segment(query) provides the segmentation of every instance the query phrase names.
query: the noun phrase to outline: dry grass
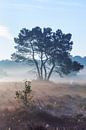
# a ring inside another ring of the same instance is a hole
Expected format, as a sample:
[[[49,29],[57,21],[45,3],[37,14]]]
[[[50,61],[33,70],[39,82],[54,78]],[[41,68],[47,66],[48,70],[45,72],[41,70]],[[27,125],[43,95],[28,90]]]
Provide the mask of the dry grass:
[[[55,119],[47,113],[45,112],[39,113],[39,110],[38,113],[33,113],[28,115],[26,111],[22,111],[20,108],[20,104],[15,98],[15,91],[20,90],[22,90],[24,87],[24,82],[0,82],[0,129],[6,130],[7,129],[12,127],[17,130],[18,127],[18,130],[24,130],[26,125],[32,120],[35,122],[41,123],[40,124],[44,122],[48,123],[48,121],[55,123],[56,119],[55,117]],[[42,104],[43,102],[45,106],[45,109],[53,110],[53,112],[56,108],[58,110],[60,109],[62,113],[64,110],[63,108],[65,104],[67,104],[73,101],[76,101],[75,104],[81,100],[81,97],[83,98],[86,98],[86,84],[65,84],[67,83],[61,84],[56,84],[52,82],[38,81],[32,81],[32,93],[34,97],[34,100],[37,101],[39,100]],[[83,105],[80,101],[80,107],[83,107]],[[75,99],[76,95],[78,95],[77,98],[78,99]],[[22,123],[23,125],[25,127],[22,127]],[[67,109],[66,106],[65,109]],[[78,96],[82,96],[80,97]],[[49,115],[49,119],[48,117]],[[75,98],[72,98],[73,97]]]
[[[48,97],[57,97],[66,95],[70,95],[73,96],[78,95],[84,97],[86,97],[86,84],[82,85],[76,84],[56,84],[52,82],[36,81],[32,81],[32,93],[35,99],[39,100],[40,98],[40,101],[46,101],[50,98]],[[17,107],[18,107],[18,103],[15,98],[15,91],[18,90],[23,89],[24,85],[24,82],[0,82],[0,110],[7,108],[9,109],[13,109]]]

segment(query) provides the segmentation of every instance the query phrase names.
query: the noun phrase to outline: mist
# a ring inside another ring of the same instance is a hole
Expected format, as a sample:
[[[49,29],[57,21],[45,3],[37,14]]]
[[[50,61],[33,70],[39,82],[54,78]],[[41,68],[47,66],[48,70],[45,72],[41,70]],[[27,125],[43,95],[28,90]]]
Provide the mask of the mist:
[[[32,81],[30,80],[35,80],[37,79],[37,75],[35,66],[34,65],[30,65],[24,64],[14,63],[16,64],[4,64],[0,65],[0,81],[4,81],[2,82],[7,81],[5,82],[10,81],[21,81],[28,80]],[[50,79],[50,80],[55,82],[58,83],[71,83],[69,84],[76,83],[86,83],[86,67],[83,67],[85,68],[76,74],[77,75],[72,74],[67,76],[61,77],[57,74],[55,73],[53,73]]]

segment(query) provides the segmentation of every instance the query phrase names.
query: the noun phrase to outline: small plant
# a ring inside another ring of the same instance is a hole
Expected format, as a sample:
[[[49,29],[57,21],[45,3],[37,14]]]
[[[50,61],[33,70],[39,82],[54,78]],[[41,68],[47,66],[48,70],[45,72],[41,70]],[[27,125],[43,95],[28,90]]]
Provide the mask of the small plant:
[[[21,90],[17,91],[16,92],[16,98],[21,100],[25,106],[30,106],[31,105],[33,96],[31,94],[31,90],[32,92],[31,87],[31,82],[29,81],[25,81],[25,86],[24,90],[20,91]]]
[[[86,111],[86,103],[81,103],[80,106],[81,110],[82,110]]]

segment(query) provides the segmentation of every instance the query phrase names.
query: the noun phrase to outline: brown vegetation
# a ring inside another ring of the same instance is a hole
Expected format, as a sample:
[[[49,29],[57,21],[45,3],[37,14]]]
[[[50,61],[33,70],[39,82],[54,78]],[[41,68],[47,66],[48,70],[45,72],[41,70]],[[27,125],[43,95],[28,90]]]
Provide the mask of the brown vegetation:
[[[64,128],[65,130],[67,129],[68,130],[72,129],[73,130],[76,128],[76,130],[85,130],[86,128],[86,120],[85,116],[86,112],[86,85],[72,84],[56,84],[51,82],[37,81],[32,81],[32,93],[34,100],[36,104],[36,108],[31,111],[24,109],[26,108],[22,106],[22,103],[15,99],[15,92],[24,88],[24,82],[6,82],[0,83],[0,130],[28,130],[32,128],[36,130],[38,129],[41,130],[46,129],[45,127],[49,127],[47,129],[50,129],[58,127],[59,129],[60,130]]]

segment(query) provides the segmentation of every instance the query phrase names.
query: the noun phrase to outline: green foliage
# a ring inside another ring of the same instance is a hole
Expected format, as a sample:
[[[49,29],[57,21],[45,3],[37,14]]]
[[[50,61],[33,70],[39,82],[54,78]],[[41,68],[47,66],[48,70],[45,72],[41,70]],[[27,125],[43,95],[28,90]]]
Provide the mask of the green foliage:
[[[40,27],[34,27],[36,28],[32,28],[32,30],[27,30],[29,29],[24,28],[21,30],[17,38],[14,38],[14,40],[16,44],[15,49],[17,50],[16,52],[12,54],[12,59],[15,61],[19,62],[26,61],[24,62],[29,62],[29,60],[32,60],[35,65],[37,72],[39,80],[40,79],[45,80],[49,80],[53,72],[57,72],[60,76],[66,75],[72,72],[77,72],[84,67],[77,62],[73,61],[72,60],[70,55],[70,51],[71,53],[73,43],[71,39],[72,35],[70,33],[66,34],[64,33],[59,29],[55,32],[53,32],[51,28],[48,27],[46,28],[41,29]]]
[[[24,90],[20,91],[21,90],[17,91],[16,92],[16,98],[22,101],[25,106],[30,106],[31,105],[33,96],[31,94],[31,90],[32,92],[31,87],[31,82],[29,81],[25,81],[25,86]]]

